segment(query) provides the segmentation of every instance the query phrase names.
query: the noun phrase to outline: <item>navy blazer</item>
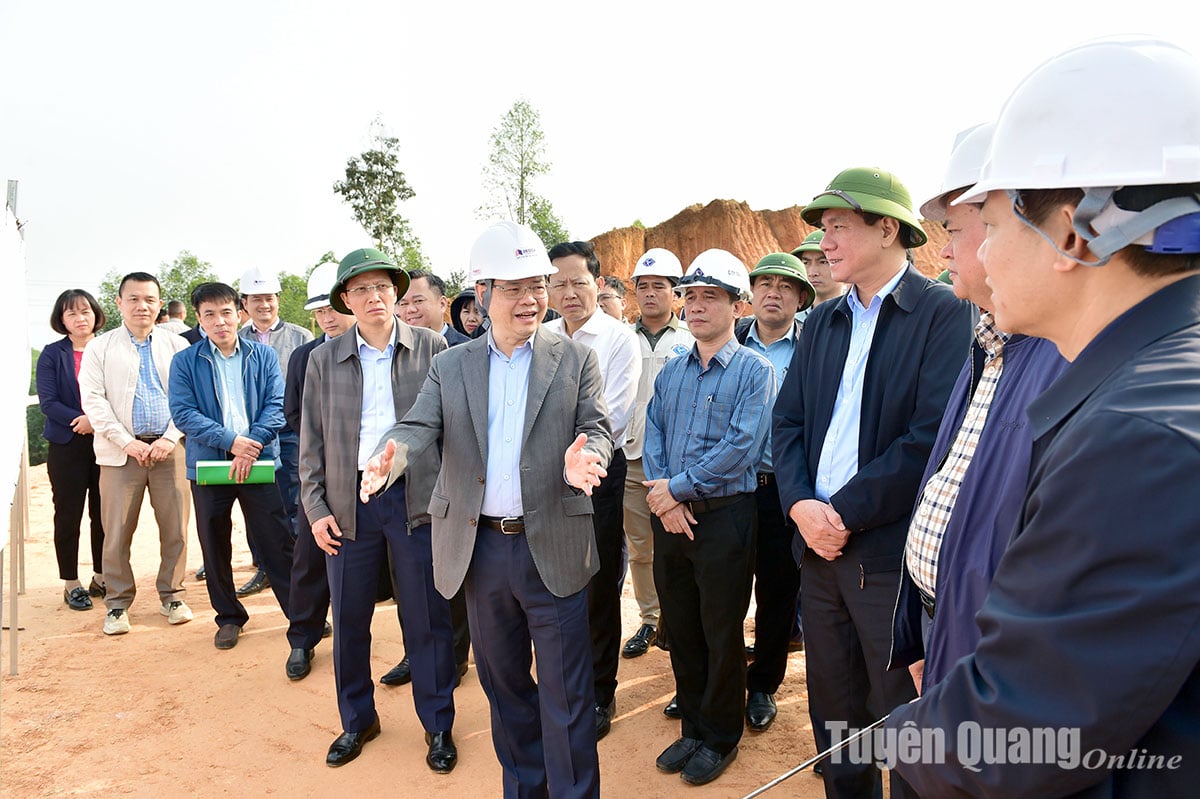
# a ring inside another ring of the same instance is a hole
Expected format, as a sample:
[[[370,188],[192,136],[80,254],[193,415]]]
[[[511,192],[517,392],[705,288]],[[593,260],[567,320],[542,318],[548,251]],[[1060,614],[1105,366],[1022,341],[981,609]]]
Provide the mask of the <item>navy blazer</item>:
[[[959,368],[970,349],[975,307],[955,297],[949,287],[924,277],[910,265],[893,291],[883,301],[865,369],[860,426],[858,472],[829,500],[851,533],[843,553],[858,559],[863,572],[898,570],[918,486]],[[816,306],[805,321],[789,369],[774,406],[772,447],[781,503],[785,516],[796,501],[815,498],[816,472],[848,354],[853,317],[846,296]],[[793,548],[798,563],[805,544],[797,533]]]
[[[445,338],[449,347],[468,342],[472,339],[451,326],[447,326],[442,332],[443,337]]]
[[[68,444],[75,434],[71,427],[71,421],[83,414],[78,380],[75,374],[73,346],[68,336],[48,345],[39,355],[36,370],[36,387],[40,407],[46,419],[42,434],[45,439],[55,444]]]
[[[284,395],[284,413],[287,429],[298,434],[300,430],[301,408],[303,388],[311,351],[320,345],[330,340],[326,333],[302,346],[294,351],[288,361]]]

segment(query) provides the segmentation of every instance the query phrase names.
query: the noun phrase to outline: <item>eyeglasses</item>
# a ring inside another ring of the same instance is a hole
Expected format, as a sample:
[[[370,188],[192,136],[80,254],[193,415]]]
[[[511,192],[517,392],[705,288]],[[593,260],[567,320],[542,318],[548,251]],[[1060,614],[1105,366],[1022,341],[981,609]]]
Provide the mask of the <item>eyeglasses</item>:
[[[346,289],[345,293],[351,297],[358,299],[373,295],[378,295],[383,296],[395,290],[395,286],[390,283],[381,283]]]
[[[503,286],[493,283],[492,289],[507,299],[515,301],[522,299],[528,294],[537,299],[544,298],[547,294],[547,287],[544,283],[529,285]]]
[[[604,302],[613,301],[617,300],[617,295],[610,293],[603,294],[599,294],[596,299],[600,302]]]

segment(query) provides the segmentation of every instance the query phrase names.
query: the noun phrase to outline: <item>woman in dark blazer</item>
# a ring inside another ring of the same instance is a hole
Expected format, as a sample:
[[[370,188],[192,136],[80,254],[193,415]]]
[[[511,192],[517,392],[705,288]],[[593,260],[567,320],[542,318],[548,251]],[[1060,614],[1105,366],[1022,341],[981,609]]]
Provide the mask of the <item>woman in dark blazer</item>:
[[[49,442],[47,466],[54,504],[54,540],[60,575],[64,582],[63,601],[73,610],[86,610],[92,607],[91,597],[103,597],[102,556],[104,536],[100,511],[99,472],[93,448],[93,427],[82,410],[78,377],[83,350],[105,323],[105,315],[93,296],[80,288],[64,291],[57,299],[49,321],[52,329],[65,337],[47,346],[41,353],[36,367],[36,383],[40,406],[46,418],[42,436]],[[82,587],[78,574],[80,527],[86,498],[89,507],[93,576],[88,590]]]

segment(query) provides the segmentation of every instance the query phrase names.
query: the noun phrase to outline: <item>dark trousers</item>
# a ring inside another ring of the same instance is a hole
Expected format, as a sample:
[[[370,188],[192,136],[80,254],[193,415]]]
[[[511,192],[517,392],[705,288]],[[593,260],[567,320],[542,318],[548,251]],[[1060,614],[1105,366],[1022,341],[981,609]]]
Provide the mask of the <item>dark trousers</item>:
[[[100,469],[96,463],[93,445],[93,435],[76,435],[66,444],[48,443],[47,472],[51,486],[54,509],[54,541],[60,580],[78,580],[80,527],[86,500],[88,506],[90,521],[90,542],[94,574],[103,574],[103,555],[104,531],[102,523],[99,484]]]
[[[270,579],[272,589],[286,616],[290,611],[289,595],[293,542],[287,527],[280,495],[274,484],[211,485],[201,486],[192,481],[191,488],[196,514],[197,532],[207,572],[206,585],[218,626],[229,624],[244,626],[249,617],[242,603],[236,596],[232,571],[232,508],[235,500],[239,503],[245,521],[247,537],[259,551],[259,563]]]
[[[413,698],[419,720],[426,732],[451,731],[454,719],[453,691],[456,679],[449,604],[434,587],[430,524],[408,529],[404,484],[399,482],[367,503],[357,502],[353,541],[344,537],[336,555],[326,557],[334,630],[334,662],[338,707],[344,732],[364,732],[376,719],[374,688],[370,667],[371,623],[373,618],[379,569],[391,550],[395,582],[401,591],[399,599],[409,611],[403,638],[411,663]]]
[[[566,799],[600,796],[599,770],[595,730],[593,682],[586,590],[562,598],[552,594],[541,580],[524,535],[510,535],[482,527],[478,529],[472,561],[464,582],[478,675],[490,705],[493,743],[503,774],[504,799]],[[536,657],[538,682],[531,675],[532,658]]]
[[[852,730],[861,729],[917,695],[907,669],[888,671],[893,611],[898,591],[899,567],[891,571],[863,571],[861,562],[852,552],[829,562],[806,548],[802,562],[804,594],[802,610],[806,644],[807,683],[810,714],[817,750],[822,752],[833,743],[829,722],[845,723]],[[844,754],[823,761],[826,796],[841,799],[876,798],[882,795],[881,771],[872,763],[855,764]],[[891,797],[916,795],[893,770],[891,777]]]
[[[306,515],[301,511],[297,516],[296,535],[290,577],[290,607],[287,637],[291,648],[312,649],[321,639],[330,603],[330,593],[324,553],[316,544]]]
[[[453,630],[453,644],[456,667],[468,662],[470,647],[470,635],[464,588],[460,587],[459,591],[449,600],[452,626]],[[404,628],[404,612],[402,598],[402,590],[395,584],[394,569],[388,574],[391,585],[392,594],[396,602],[397,617],[403,634]]]
[[[670,654],[682,722],[682,736],[701,740],[720,754],[728,753],[741,739],[746,698],[746,667],[743,626],[749,603],[754,560],[756,512],[754,497],[747,493],[728,506],[696,515],[692,541],[686,535],[667,533],[657,517],[651,518],[654,532],[654,576],[663,614],[670,624]]]
[[[776,484],[772,478],[767,485],[759,487],[755,493],[758,517],[755,563],[755,656],[747,671],[747,691],[775,693],[782,682],[786,671],[789,640],[792,634],[800,582],[800,571],[792,556],[791,545],[794,529],[783,514]]]
[[[297,516],[299,483],[298,467],[299,455],[299,441],[297,433],[286,428],[281,430],[278,437],[281,467],[276,473],[276,482],[283,501],[285,513],[289,522],[288,529],[295,535],[296,528],[295,521]]]
[[[620,595],[624,572],[624,512],[623,505],[627,463],[624,452],[617,448],[607,469],[607,475],[593,491],[593,522],[600,568],[588,584],[588,616],[592,650],[596,705],[606,706],[614,700],[617,683],[617,674],[621,642],[621,616]]]

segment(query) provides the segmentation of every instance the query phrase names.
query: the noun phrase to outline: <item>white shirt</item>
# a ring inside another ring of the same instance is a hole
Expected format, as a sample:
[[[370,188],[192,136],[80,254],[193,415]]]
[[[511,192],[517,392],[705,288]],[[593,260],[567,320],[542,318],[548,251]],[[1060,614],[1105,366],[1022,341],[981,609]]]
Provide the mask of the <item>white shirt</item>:
[[[642,368],[638,342],[632,330],[625,324],[597,308],[590,318],[569,338],[589,346],[597,353],[603,384],[603,392],[612,433],[612,439],[618,446],[623,445],[637,393]],[[548,330],[566,336],[565,320],[558,318],[542,325]]]

